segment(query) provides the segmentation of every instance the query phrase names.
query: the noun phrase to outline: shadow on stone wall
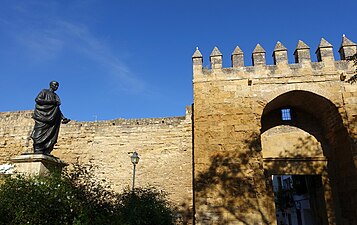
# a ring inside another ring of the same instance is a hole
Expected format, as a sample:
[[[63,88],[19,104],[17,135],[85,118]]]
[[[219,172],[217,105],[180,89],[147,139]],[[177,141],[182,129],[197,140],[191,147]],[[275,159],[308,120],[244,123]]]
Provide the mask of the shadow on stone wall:
[[[271,175],[276,174],[321,174],[325,169],[326,161],[312,160],[301,154],[295,154],[291,151],[283,153],[277,157],[282,160],[273,161],[265,161],[262,156],[261,141],[259,134],[253,133],[245,142],[245,147],[239,150],[228,152],[223,152],[213,155],[210,159],[210,163],[205,171],[197,174],[195,181],[195,194],[196,220],[197,224],[231,224],[233,221],[248,225],[257,224],[275,224],[275,219],[274,196],[272,184]],[[318,142],[314,141],[310,136],[305,138],[300,138],[298,144],[293,146],[301,152],[313,150],[321,147]],[[186,215],[190,215],[190,210],[186,210]],[[181,213],[185,213],[184,209]]]
[[[276,158],[270,159],[264,159],[264,165],[266,172],[270,173],[268,175],[289,174],[311,175],[322,174],[327,168],[327,160],[326,156],[330,154],[328,146],[320,142],[316,142],[312,136],[308,136],[303,138],[298,138],[298,142],[292,146],[293,152],[292,150],[280,152]]]
[[[257,224],[275,224],[275,217],[274,196],[271,176],[280,174],[295,175],[321,175],[326,190],[325,197],[328,202],[329,206],[324,213],[329,215],[323,217],[339,222],[341,217],[341,209],[345,209],[347,205],[352,204],[341,200],[341,192],[339,191],[338,177],[345,173],[349,173],[349,170],[342,170],[338,171],[338,176],[335,171],[338,167],[335,161],[335,154],[332,148],[327,141],[320,138],[317,142],[312,136],[299,137],[298,142],[291,146],[295,151],[284,151],[274,158],[263,158],[262,154],[261,135],[253,132],[240,148],[223,149],[211,156],[208,164],[204,165],[194,165],[201,168],[195,174],[194,189],[195,197],[194,201],[195,207],[195,218],[192,217],[192,210],[188,204],[182,204],[179,213],[182,217],[182,224],[190,224],[194,218],[197,224],[231,224],[233,221],[248,225]],[[346,157],[351,156],[347,154],[342,157]],[[204,170],[199,166],[204,166]],[[344,206],[340,205],[342,202]]]
[[[198,174],[195,180],[195,191],[196,219],[203,224],[227,224],[231,221],[239,221],[244,224],[260,224],[262,220],[266,224],[270,224],[270,216],[274,209],[270,206],[268,201],[262,201],[266,196],[266,187],[263,167],[262,163],[260,137],[258,134],[254,133],[245,142],[245,149],[232,152],[223,152],[212,156],[207,170]]]

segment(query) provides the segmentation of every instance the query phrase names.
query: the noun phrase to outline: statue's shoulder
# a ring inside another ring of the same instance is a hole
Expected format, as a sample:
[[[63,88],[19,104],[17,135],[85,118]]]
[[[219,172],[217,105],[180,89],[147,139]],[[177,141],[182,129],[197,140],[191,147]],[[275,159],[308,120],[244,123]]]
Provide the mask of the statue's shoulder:
[[[44,96],[48,95],[50,91],[48,90],[50,89],[42,89],[39,93],[37,97],[38,98],[43,98]]]
[[[43,90],[39,93],[47,94],[50,93],[50,90],[48,89],[41,89]]]

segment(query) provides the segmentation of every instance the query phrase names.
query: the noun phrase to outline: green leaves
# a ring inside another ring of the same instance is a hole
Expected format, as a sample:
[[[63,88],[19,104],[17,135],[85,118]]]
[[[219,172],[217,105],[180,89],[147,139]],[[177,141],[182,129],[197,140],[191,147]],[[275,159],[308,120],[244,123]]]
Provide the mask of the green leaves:
[[[99,224],[114,225],[167,225],[174,224],[174,212],[166,199],[166,194],[154,188],[137,188],[133,194],[128,188],[121,194],[111,191],[108,185],[102,180],[97,180],[95,176],[94,165],[82,166],[77,163],[73,165],[71,170],[65,171],[62,175],[58,174],[54,174],[46,177],[27,177],[23,176],[5,177],[0,184],[0,224],[14,225],[31,224],[42,225],[46,224],[57,225],[95,225]]]
[[[354,55],[347,58],[348,61],[353,61],[353,65],[356,67],[355,72],[356,74],[355,74],[349,78],[346,82],[347,82],[352,84],[357,82],[357,57],[357,53],[355,54]]]
[[[75,218],[75,213],[74,209],[78,208],[79,202],[73,200],[74,192],[70,184],[61,179],[60,177],[54,176],[44,178],[42,177],[28,177],[19,176],[11,178],[9,176],[0,187],[0,224],[72,224],[71,221]]]
[[[122,224],[135,225],[169,225],[174,224],[174,212],[171,206],[166,199],[166,193],[152,187],[150,188],[136,188],[134,194],[131,190],[127,189],[120,195],[119,200],[119,208],[120,216]]]

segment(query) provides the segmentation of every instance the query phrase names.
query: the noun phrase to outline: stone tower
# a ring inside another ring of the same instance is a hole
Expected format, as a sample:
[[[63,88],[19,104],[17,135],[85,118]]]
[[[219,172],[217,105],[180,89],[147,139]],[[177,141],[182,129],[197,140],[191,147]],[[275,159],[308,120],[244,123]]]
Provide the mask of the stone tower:
[[[298,175],[317,175],[321,177],[324,206],[322,224],[357,224],[357,178],[356,174],[357,158],[356,140],[357,136],[357,85],[348,84],[345,80],[355,72],[352,63],[344,59],[356,53],[356,44],[344,36],[339,50],[341,61],[334,60],[333,47],[329,42],[322,38],[316,50],[317,62],[311,62],[310,47],[301,40],[294,51],[295,63],[289,65],[287,50],[282,43],[278,42],[273,53],[274,65],[266,65],[265,50],[258,44],[252,54],[252,66],[244,66],[242,50],[238,47],[232,53],[232,68],[222,68],[222,54],[216,46],[210,57],[210,69],[202,67],[203,57],[198,48],[193,56],[193,81],[194,99],[193,122],[194,196],[195,224],[276,224],[274,197],[271,185],[271,175],[287,174]]]

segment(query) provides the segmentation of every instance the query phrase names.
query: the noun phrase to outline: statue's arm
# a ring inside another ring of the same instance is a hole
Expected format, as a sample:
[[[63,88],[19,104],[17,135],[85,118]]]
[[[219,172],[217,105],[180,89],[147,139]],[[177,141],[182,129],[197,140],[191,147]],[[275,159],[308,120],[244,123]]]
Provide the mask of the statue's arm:
[[[71,121],[71,120],[67,118],[61,113],[61,117],[63,125],[64,124],[66,124]]]

